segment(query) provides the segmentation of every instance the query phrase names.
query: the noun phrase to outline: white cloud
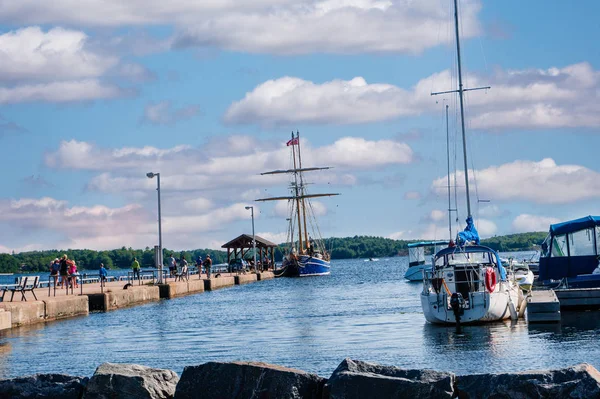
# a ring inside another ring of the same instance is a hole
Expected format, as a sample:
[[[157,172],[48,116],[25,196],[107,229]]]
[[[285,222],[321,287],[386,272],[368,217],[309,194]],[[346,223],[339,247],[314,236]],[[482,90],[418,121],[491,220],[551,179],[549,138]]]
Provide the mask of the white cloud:
[[[112,249],[124,246],[138,248],[155,245],[157,241],[157,226],[155,208],[150,211],[145,210],[140,204],[129,204],[122,207],[112,208],[103,205],[85,206],[72,206],[66,201],[46,197],[42,198],[25,198],[17,200],[0,200],[0,225],[4,228],[20,231],[22,236],[32,236],[42,234],[46,237],[43,244],[16,245],[12,248],[4,242],[0,251],[15,251],[55,248],[71,248]],[[206,201],[195,201],[190,199],[182,201],[186,207],[185,215],[177,215],[179,203],[167,203],[163,210],[163,221],[164,246],[173,249],[187,249],[203,247],[218,248],[224,241],[217,245],[215,240],[228,225],[237,221],[250,219],[250,212],[244,209],[247,203],[237,203],[216,207]],[[255,205],[256,212],[261,212]]]
[[[75,80],[100,77],[117,64],[119,60],[115,57],[99,55],[85,47],[87,38],[84,32],[57,28],[44,32],[38,27],[27,27],[0,35],[0,51],[3,61],[0,65],[0,81],[40,81]]]
[[[446,212],[439,210],[432,210],[429,216],[429,219],[435,222],[443,220],[447,216],[447,212]]]
[[[94,177],[88,184],[88,188],[105,192],[129,192],[137,190],[150,190],[157,184],[145,176],[147,171],[160,171],[162,177],[161,186],[166,189],[183,191],[244,188],[245,190],[276,185],[282,186],[288,179],[287,175],[259,176],[264,171],[289,168],[289,148],[282,144],[247,147],[253,141],[243,136],[235,136],[235,140],[244,143],[234,154],[210,150],[217,142],[209,142],[208,147],[175,146],[164,150],[153,147],[110,149],[100,148],[90,143],[73,140],[61,142],[57,151],[45,154],[45,165],[55,168],[105,171],[109,170],[115,173],[104,172]],[[331,166],[335,169],[310,174],[310,181],[317,184],[330,184],[353,185],[358,181],[350,172],[389,165],[405,164],[412,161],[413,154],[411,148],[406,144],[390,140],[369,141],[361,138],[345,137],[325,146],[313,148],[308,141],[303,140],[303,160],[305,166]]]
[[[558,218],[526,214],[520,214],[513,220],[512,225],[512,230],[517,233],[528,232],[544,231],[548,231],[550,225],[560,222]]]
[[[498,229],[496,224],[489,220],[480,218],[475,220],[476,226],[477,229],[481,238],[485,238],[490,237],[496,235]]]
[[[453,80],[450,71],[446,70],[422,79],[411,88],[407,89],[384,83],[367,83],[363,77],[356,77],[350,81],[337,80],[321,83],[316,83],[293,77],[285,77],[265,82],[257,86],[242,99],[232,104],[227,111],[224,118],[229,123],[273,125],[312,123],[354,124],[388,120],[405,116],[411,116],[439,111],[430,91],[452,89]],[[560,68],[550,68],[546,70],[506,70],[496,69],[491,76],[468,75],[464,78],[470,87],[491,85],[492,89],[486,92],[468,93],[470,127],[487,129],[583,127],[596,127],[600,125],[600,113],[598,107],[600,88],[600,72],[594,70],[589,63],[579,63]]]
[[[287,233],[282,233],[262,232],[257,232],[256,235],[274,243],[277,244],[285,243],[287,241],[288,237],[287,238]]]
[[[413,191],[409,191],[404,194],[403,198],[407,200],[417,200],[421,199],[421,195],[419,192]]]
[[[0,20],[8,23],[65,24],[83,26],[176,25],[173,47],[201,46],[248,52],[284,54],[386,52],[416,53],[441,44],[451,44],[452,35],[440,35],[440,26],[449,26],[452,22],[450,7],[441,7],[437,0],[404,1],[399,0],[222,0],[165,2],[157,0],[132,0],[124,2],[119,0],[89,1],[56,0],[50,4],[33,0],[6,0],[0,4]],[[461,19],[463,37],[468,38],[477,35],[481,31],[477,17],[481,2],[475,0],[462,0]],[[356,26],[360,26],[360,34],[356,34]]]
[[[179,121],[191,118],[199,114],[200,110],[199,106],[195,105],[192,105],[177,109],[173,108],[171,102],[167,101],[163,101],[161,102],[148,104],[144,110],[143,121],[157,125],[168,125],[173,124]]]
[[[28,102],[52,102],[59,103],[81,101],[87,101],[101,99],[110,99],[126,95],[131,92],[112,85],[105,85],[96,80],[91,80],[56,82],[27,85],[20,85],[12,88],[0,87],[0,103],[5,104]]]
[[[146,72],[143,68],[134,64],[121,65],[118,57],[92,50],[88,44],[88,37],[82,31],[54,28],[44,32],[40,27],[26,27],[0,35],[0,81],[6,85],[0,88],[0,103],[15,103],[35,101],[56,102],[88,101],[98,99],[107,99],[125,95],[132,92],[104,82],[102,78],[109,75],[136,76]]]
[[[479,195],[494,201],[524,200],[542,204],[559,204],[570,203],[600,197],[600,173],[579,165],[558,165],[553,159],[547,158],[537,162],[533,161],[517,160],[513,162],[476,171],[476,179]],[[446,189],[441,187],[445,184],[447,177],[445,176],[434,181],[431,187],[434,192],[441,193]],[[457,181],[464,181],[464,172],[457,172]],[[474,185],[473,171],[470,171],[469,175]]]

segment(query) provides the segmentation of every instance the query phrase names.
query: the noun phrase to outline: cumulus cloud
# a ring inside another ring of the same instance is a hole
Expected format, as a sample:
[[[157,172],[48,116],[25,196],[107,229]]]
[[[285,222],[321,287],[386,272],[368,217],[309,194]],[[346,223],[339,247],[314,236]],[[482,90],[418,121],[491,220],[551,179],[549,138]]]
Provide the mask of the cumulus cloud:
[[[180,108],[173,108],[171,102],[167,101],[163,101],[161,102],[148,104],[145,108],[142,120],[148,123],[158,125],[170,125],[182,120],[190,119],[200,113],[200,108],[196,105],[191,105]]]
[[[133,92],[103,81],[107,75],[138,76],[145,68],[132,64],[121,64],[118,57],[105,53],[98,52],[90,48],[87,35],[81,31],[59,28],[55,28],[45,31],[38,27],[26,27],[0,35],[0,84],[5,84],[0,89],[0,103],[15,103],[35,101],[52,102],[67,102],[114,98],[132,93]]]
[[[308,123],[353,124],[387,120],[405,116],[413,116],[428,112],[437,112],[438,108],[430,94],[432,88],[443,90],[453,89],[451,72],[446,70],[422,79],[409,89],[383,83],[369,83],[361,76],[347,81],[335,80],[322,83],[316,83],[293,77],[284,77],[262,83],[246,94],[244,98],[230,105],[224,116],[226,122],[236,124],[255,123],[265,125]],[[526,128],[591,127],[600,125],[600,114],[598,106],[600,89],[600,73],[587,62],[564,67],[534,70],[507,70],[497,69],[489,76],[470,74],[464,78],[470,87],[489,85],[493,88],[486,93],[478,92],[468,94],[470,123],[473,128],[491,129]]]
[[[1,250],[29,250],[49,248],[71,248],[112,249],[124,246],[138,248],[155,245],[157,240],[156,214],[148,211],[140,204],[133,203],[121,207],[113,208],[102,205],[84,206],[72,206],[66,201],[48,197],[41,198],[23,198],[16,200],[0,200],[0,225],[15,231],[21,231],[23,236],[33,236],[43,233],[46,238],[44,244],[28,245],[16,245],[12,248],[5,243]],[[208,246],[215,238],[217,233],[231,223],[250,219],[250,213],[244,209],[247,203],[234,203],[220,207],[213,206],[209,201],[184,201],[186,208],[186,215],[182,216],[173,211],[175,205],[169,204],[163,208],[163,232],[165,236],[165,246],[174,249],[188,249]],[[211,240],[197,238],[207,232],[211,232]],[[212,248],[219,247],[211,244]]]
[[[561,222],[559,219],[552,217],[542,216],[527,214],[520,214],[513,220],[512,225],[512,230],[517,233],[531,232],[544,231],[548,231],[550,225]]]
[[[175,47],[217,47],[229,50],[258,53],[301,54],[317,52],[337,53],[384,52],[417,53],[438,45],[451,43],[452,35],[439,35],[440,27],[451,23],[451,9],[443,7],[435,0],[406,1],[402,0],[293,0],[178,1],[167,4],[158,0],[133,0],[125,2],[114,0],[98,2],[75,2],[68,0],[57,0],[47,4],[32,0],[6,0],[0,6],[0,20],[8,23],[67,24],[78,26],[90,26],[175,25],[176,29],[171,45]],[[481,7],[479,0],[462,0],[461,5],[461,20],[463,37],[468,38],[479,34],[480,28],[477,15]],[[356,25],[361,27],[361,33],[356,35]]]
[[[90,181],[87,188],[105,192],[118,192],[150,189],[156,184],[145,177],[146,172],[155,170],[168,177],[160,182],[167,189],[184,191],[223,188],[243,188],[247,190],[259,186],[283,185],[289,179],[286,175],[260,176],[265,171],[289,168],[289,148],[281,143],[275,145],[253,146],[254,139],[243,136],[234,136],[241,144],[237,151],[233,146],[233,155],[226,152],[211,152],[210,147],[216,146],[215,142],[209,142],[208,147],[175,146],[164,150],[152,147],[109,149],[98,147],[91,143],[73,140],[62,142],[57,150],[46,154],[44,163],[51,168],[104,171]],[[405,164],[412,162],[413,152],[408,145],[390,140],[368,140],[352,137],[344,137],[327,146],[312,147],[309,142],[303,140],[305,165],[330,166],[336,168],[311,174],[310,181],[319,184],[331,184],[354,185],[357,181],[351,171]]]
[[[493,166],[485,169],[468,172],[473,185],[475,176],[480,196],[498,201],[523,200],[541,204],[565,204],[600,197],[600,173],[579,165],[559,165],[550,157],[537,162],[533,161],[519,160],[498,166]],[[443,185],[448,177],[444,177],[434,180],[431,187],[432,191],[441,194],[444,190]],[[464,172],[457,172],[457,181],[464,181]]]

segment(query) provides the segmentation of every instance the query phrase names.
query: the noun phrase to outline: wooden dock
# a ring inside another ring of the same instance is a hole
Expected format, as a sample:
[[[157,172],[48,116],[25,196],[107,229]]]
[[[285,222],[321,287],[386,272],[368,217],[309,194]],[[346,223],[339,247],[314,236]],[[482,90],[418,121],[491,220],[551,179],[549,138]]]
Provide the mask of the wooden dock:
[[[560,322],[561,318],[560,307],[560,303],[554,291],[552,290],[539,290],[531,292],[527,299],[527,319],[528,323]]]
[[[600,309],[600,288],[571,288],[569,289],[560,289],[554,290],[560,302],[561,309],[581,310],[596,309]]]

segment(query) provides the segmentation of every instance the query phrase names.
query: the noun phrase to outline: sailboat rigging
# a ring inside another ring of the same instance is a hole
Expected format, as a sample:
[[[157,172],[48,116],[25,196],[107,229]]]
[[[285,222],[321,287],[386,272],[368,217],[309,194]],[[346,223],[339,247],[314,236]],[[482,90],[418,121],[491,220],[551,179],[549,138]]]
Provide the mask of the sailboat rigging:
[[[433,262],[433,269],[425,272],[423,290],[421,294],[421,303],[426,320],[432,323],[445,323],[456,324],[459,329],[461,322],[469,323],[501,320],[509,317],[516,318],[515,304],[519,301],[519,290],[514,280],[508,277],[498,254],[490,248],[479,245],[479,236],[474,224],[471,210],[464,111],[464,92],[474,90],[489,89],[489,87],[467,89],[463,87],[457,0],[454,0],[454,15],[458,70],[458,89],[433,94],[458,93],[459,97],[465,182],[467,211],[466,228],[457,234],[456,246],[450,246],[436,253]]]
[[[293,161],[291,169],[279,170],[261,173],[261,175],[288,174],[293,175],[290,187],[291,195],[265,198],[255,200],[261,202],[287,200],[291,205],[288,230],[289,238],[289,252],[284,258],[282,268],[276,271],[276,276],[303,276],[326,275],[330,273],[330,255],[325,246],[318,228],[313,229],[312,237],[309,233],[307,219],[310,215],[312,208],[310,200],[312,198],[336,196],[340,193],[328,193],[310,194],[306,192],[307,184],[304,180],[304,172],[332,169],[328,167],[316,167],[302,168],[302,162],[299,132],[292,133],[291,138],[286,144],[291,147]],[[295,224],[298,229],[293,229]]]

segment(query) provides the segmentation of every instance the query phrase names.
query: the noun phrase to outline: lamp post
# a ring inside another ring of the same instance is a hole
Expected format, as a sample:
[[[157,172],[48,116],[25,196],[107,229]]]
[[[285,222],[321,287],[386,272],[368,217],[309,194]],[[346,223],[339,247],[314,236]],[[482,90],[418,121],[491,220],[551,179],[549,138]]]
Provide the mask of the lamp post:
[[[253,256],[255,271],[258,272],[256,257],[256,245],[255,234],[254,221],[254,217],[253,206],[246,206],[245,209],[247,210],[251,210],[252,225],[253,243]]]
[[[157,179],[158,205],[158,222],[159,244],[159,254],[157,262],[158,262],[159,275],[158,278],[158,283],[161,284],[164,282],[162,281],[163,275],[162,271],[163,267],[163,254],[162,241],[161,218],[161,207],[160,184],[160,173],[149,172],[145,175],[152,180],[156,175]]]

